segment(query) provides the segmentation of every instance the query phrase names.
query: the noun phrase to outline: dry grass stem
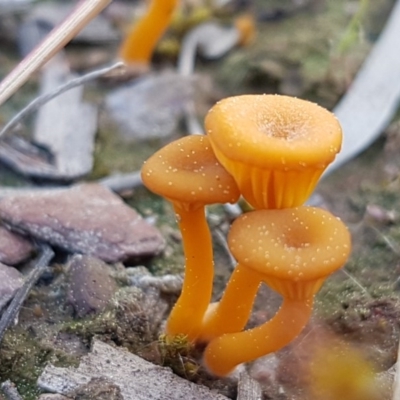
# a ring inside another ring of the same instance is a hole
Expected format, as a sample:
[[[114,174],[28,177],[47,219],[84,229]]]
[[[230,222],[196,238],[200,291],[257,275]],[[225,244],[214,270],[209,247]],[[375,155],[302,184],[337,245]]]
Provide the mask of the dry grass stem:
[[[0,106],[24,84],[31,75],[46,62],[57,52],[62,48],[82,29],[109,4],[112,0],[81,0],[72,12],[59,26],[55,27],[45,39],[26,57],[8,74],[0,84]]]

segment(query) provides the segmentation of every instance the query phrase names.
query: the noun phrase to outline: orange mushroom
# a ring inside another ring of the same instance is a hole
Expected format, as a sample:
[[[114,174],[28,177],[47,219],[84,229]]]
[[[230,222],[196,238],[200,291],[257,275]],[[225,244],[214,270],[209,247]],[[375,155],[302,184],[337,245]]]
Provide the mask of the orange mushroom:
[[[205,121],[206,130],[216,156],[221,163],[235,179],[244,198],[255,208],[286,208],[299,206],[307,200],[324,170],[334,159],[341,146],[342,134],[340,124],[332,113],[314,103],[287,96],[275,95],[245,95],[223,99],[208,112]]]
[[[213,259],[211,235],[205,217],[204,206],[208,204],[232,202],[237,202],[239,195],[239,191],[233,179],[220,164],[213,153],[207,137],[197,135],[182,138],[169,144],[150,157],[145,163],[142,169],[142,175],[143,183],[152,191],[168,199],[173,204],[182,235],[185,258],[185,275],[182,292],[168,319],[167,326],[167,333],[171,335],[186,334],[189,340],[193,340],[198,336],[202,319],[211,299],[213,279]]]
[[[122,60],[128,64],[141,64],[148,65],[155,47],[157,43],[167,28],[172,18],[173,13],[178,3],[178,0],[152,0],[147,13],[142,19],[135,23],[123,42],[119,50],[119,54]]]
[[[254,41],[256,34],[255,20],[252,14],[244,14],[235,19],[234,24],[236,28],[239,32],[240,36],[238,44],[242,46],[246,46]]]
[[[242,215],[233,223],[228,239],[230,250],[238,262],[238,268],[251,269],[262,275],[262,280],[283,296],[283,302],[281,307],[273,318],[262,325],[255,328],[236,333],[226,333],[210,341],[204,355],[204,363],[211,372],[223,376],[231,372],[238,364],[249,361],[278,350],[286,345],[299,334],[308,321],[311,314],[314,296],[328,276],[341,267],[347,259],[351,248],[350,235],[345,225],[337,218],[327,211],[311,207],[302,206],[293,209],[271,210],[258,210]],[[218,326],[223,327],[224,322],[231,327],[230,320],[239,306],[242,299],[241,288],[247,288],[248,282],[244,279],[241,283],[229,281],[220,306],[224,311],[215,313]],[[254,299],[255,293],[249,293],[245,290],[246,295]],[[230,303],[223,298],[229,295]],[[229,292],[236,291],[236,296]],[[251,301],[245,299],[246,305]],[[250,285],[255,286],[251,280]]]

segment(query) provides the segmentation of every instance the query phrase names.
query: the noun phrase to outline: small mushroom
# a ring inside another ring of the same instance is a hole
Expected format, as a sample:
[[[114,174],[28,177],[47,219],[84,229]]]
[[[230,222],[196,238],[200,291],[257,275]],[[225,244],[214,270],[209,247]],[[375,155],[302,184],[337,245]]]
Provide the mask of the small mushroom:
[[[194,340],[199,334],[202,319],[211,299],[213,279],[213,262],[212,241],[204,210],[205,205],[217,203],[236,202],[239,197],[239,191],[233,179],[220,164],[213,153],[207,137],[196,135],[184,137],[167,145],[149,158],[145,163],[142,169],[142,176],[143,182],[147,188],[172,202],[182,235],[185,258],[185,275],[181,294],[168,319],[167,326],[167,333],[171,335],[183,334],[187,335],[189,340]]]
[[[235,19],[234,24],[237,30],[239,31],[240,35],[238,44],[242,46],[246,46],[254,41],[256,34],[255,17],[251,14],[243,14]]]
[[[152,0],[146,15],[136,23],[132,27],[128,33],[119,50],[119,56],[126,64],[134,64],[147,66],[150,62],[153,51],[157,43],[170,23],[173,13],[178,3],[178,0]]]
[[[305,202],[313,190],[325,168],[333,161],[341,146],[342,134],[340,124],[332,113],[314,103],[287,96],[275,95],[244,95],[224,99],[211,108],[206,117],[205,122],[206,131],[216,156],[221,163],[235,179],[245,199],[255,208],[286,208],[299,206]]]
[[[310,318],[314,296],[328,276],[341,267],[347,259],[351,248],[350,235],[345,225],[337,218],[327,211],[311,207],[302,206],[293,209],[271,210],[257,210],[243,215],[233,222],[228,239],[230,250],[238,262],[238,269],[251,269],[262,275],[261,279],[283,296],[283,302],[281,307],[272,319],[255,328],[236,333],[226,333],[210,341],[204,355],[204,363],[210,371],[221,376],[227,375],[240,363],[247,362],[280,349],[285,346],[299,334]],[[232,319],[240,306],[243,296],[249,314],[252,309],[248,307],[256,295],[256,285],[250,280],[250,287],[255,288],[252,292],[247,289],[249,283],[245,279],[241,282],[230,280],[220,304],[214,307],[224,311],[215,313],[218,325],[223,328],[224,321],[232,329]]]

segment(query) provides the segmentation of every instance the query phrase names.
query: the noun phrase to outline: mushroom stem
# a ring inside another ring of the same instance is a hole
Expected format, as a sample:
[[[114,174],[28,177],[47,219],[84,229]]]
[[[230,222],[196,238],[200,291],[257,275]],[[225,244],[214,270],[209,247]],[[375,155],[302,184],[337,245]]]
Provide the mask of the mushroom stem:
[[[231,333],[223,335],[211,341],[207,347],[204,354],[204,362],[207,368],[213,373],[219,376],[225,376],[231,372],[237,365],[257,359],[257,358],[276,351],[284,347],[297,337],[309,320],[312,311],[313,297],[306,300],[294,300],[285,298],[282,303],[281,307],[273,318],[262,325],[258,327],[237,333]]]
[[[258,289],[263,278],[262,274],[252,269],[244,267],[243,265],[238,264],[233,273],[227,285],[223,295],[220,301],[210,305],[203,320],[202,331],[199,340],[207,342],[222,334],[238,332],[244,328],[249,318]]]
[[[185,209],[174,204],[174,208],[178,218],[178,222],[182,235],[184,255],[185,255],[185,274],[183,283],[182,292],[169,317],[167,323],[167,333],[171,335],[185,334],[190,341],[196,339],[200,332],[202,320],[209,304],[211,299],[214,272],[212,242],[211,234],[205,216],[204,206],[193,208]]]
[[[120,47],[119,54],[123,61],[129,64],[140,63],[149,64],[154,48],[168,26],[172,17],[174,11],[179,0],[153,0],[146,15],[133,26]]]

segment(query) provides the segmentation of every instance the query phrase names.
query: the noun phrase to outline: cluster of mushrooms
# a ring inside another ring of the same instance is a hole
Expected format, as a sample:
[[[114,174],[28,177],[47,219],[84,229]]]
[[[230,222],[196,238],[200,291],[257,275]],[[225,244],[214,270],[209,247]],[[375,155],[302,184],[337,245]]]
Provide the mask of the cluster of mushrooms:
[[[342,266],[348,258],[351,247],[350,234],[342,221],[325,210],[303,205],[310,195],[326,167],[333,161],[341,146],[342,134],[340,124],[332,113],[311,102],[281,95],[246,95],[223,99],[210,109],[205,120],[206,134],[184,137],[167,145],[149,158],[142,167],[142,179],[147,188],[169,200],[173,205],[182,236],[185,259],[185,275],[182,292],[167,321],[167,336],[183,334],[193,343],[206,343],[203,362],[209,371],[219,376],[226,376],[238,365],[278,350],[290,343],[302,330],[310,318],[314,297],[327,277]],[[238,263],[219,302],[211,303],[213,280],[213,256],[211,235],[205,216],[205,206],[217,203],[237,202],[241,195],[253,209],[232,222],[228,237],[229,248]],[[282,305],[273,318],[257,327],[245,330],[260,283],[267,284],[283,297]]]

